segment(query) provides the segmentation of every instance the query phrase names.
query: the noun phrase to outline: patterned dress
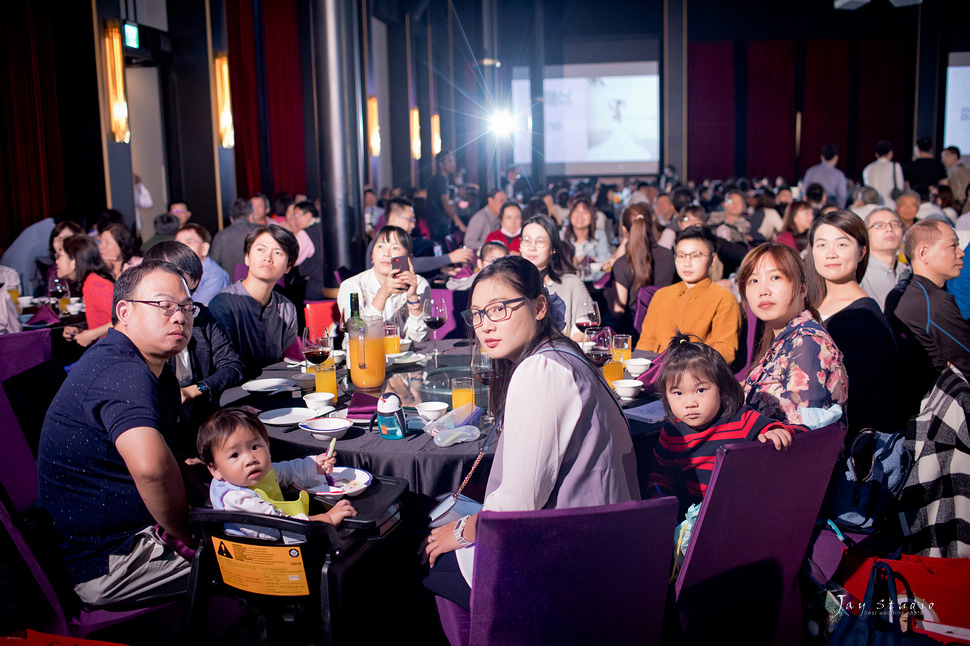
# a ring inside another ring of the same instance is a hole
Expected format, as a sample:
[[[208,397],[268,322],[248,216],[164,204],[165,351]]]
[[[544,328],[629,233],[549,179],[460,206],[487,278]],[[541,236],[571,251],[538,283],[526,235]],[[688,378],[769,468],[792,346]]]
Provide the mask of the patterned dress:
[[[844,413],[848,390],[848,380],[842,355],[829,334],[806,310],[795,316],[777,336],[764,357],[751,371],[744,382],[745,403],[764,415],[791,424],[802,424],[801,409],[810,408],[828,409],[835,404],[841,405]]]

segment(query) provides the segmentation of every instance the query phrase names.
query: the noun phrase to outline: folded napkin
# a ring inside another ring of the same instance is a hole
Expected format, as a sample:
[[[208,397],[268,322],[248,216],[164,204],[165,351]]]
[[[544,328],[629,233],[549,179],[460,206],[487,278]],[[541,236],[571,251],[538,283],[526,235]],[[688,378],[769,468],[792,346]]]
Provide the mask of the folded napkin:
[[[58,316],[49,305],[45,305],[40,307],[27,323],[27,325],[50,324],[56,323],[60,320]]]
[[[604,289],[609,282],[612,274],[607,273],[594,283],[594,287],[598,289]]]
[[[378,398],[360,390],[356,390],[352,395],[349,405],[347,417],[350,419],[369,419],[377,410]]]

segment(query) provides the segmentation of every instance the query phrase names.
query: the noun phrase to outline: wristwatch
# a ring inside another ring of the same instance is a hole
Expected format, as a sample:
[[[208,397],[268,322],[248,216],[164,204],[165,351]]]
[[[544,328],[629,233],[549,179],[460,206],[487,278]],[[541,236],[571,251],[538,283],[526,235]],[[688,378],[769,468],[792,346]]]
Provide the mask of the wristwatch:
[[[211,396],[211,392],[209,386],[201,382],[196,385],[196,386],[202,395]]]

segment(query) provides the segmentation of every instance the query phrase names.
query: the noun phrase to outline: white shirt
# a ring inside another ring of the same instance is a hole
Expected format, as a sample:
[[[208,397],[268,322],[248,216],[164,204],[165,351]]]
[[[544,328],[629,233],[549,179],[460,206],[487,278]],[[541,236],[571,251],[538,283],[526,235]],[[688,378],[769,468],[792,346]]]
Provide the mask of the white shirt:
[[[423,315],[410,315],[406,302],[408,297],[407,293],[393,294],[387,298],[383,311],[375,309],[372,304],[381,285],[373,268],[342,281],[337,296],[338,307],[344,320],[350,318],[350,294],[354,292],[361,294],[361,316],[381,316],[385,321],[392,320],[402,309],[406,313],[402,337],[415,341],[427,340],[429,331],[423,317],[430,309],[430,284],[421,276],[417,274],[417,297],[422,303]]]
[[[891,194],[894,189],[894,172],[895,174],[895,188],[902,191],[905,187],[902,168],[900,164],[891,161],[884,157],[880,157],[864,168],[863,173],[863,183],[877,190],[882,197],[885,205],[891,208],[895,209],[895,202],[892,198]]]

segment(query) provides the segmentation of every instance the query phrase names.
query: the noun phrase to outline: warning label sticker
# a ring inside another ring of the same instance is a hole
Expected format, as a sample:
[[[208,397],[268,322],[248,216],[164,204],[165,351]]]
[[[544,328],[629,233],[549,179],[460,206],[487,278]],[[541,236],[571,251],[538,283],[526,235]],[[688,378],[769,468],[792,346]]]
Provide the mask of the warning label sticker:
[[[292,596],[309,595],[309,589],[305,576],[301,549],[290,546],[264,546],[239,543],[213,537],[212,543],[223,580],[229,586],[252,593],[279,596]]]

